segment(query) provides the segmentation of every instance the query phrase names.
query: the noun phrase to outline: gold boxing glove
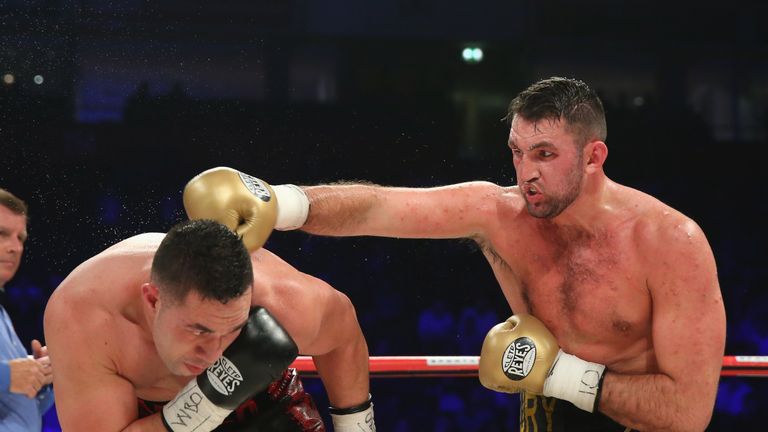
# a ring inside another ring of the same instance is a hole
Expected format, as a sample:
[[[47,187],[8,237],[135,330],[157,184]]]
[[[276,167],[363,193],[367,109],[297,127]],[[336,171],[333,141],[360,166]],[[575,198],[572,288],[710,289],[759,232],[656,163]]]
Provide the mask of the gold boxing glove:
[[[545,379],[557,355],[559,348],[557,341],[541,321],[531,315],[513,315],[504,322],[496,325],[488,333],[482,346],[479,367],[479,377],[482,385],[493,390],[511,393],[517,392],[521,389],[537,394],[542,394]]]
[[[595,410],[598,402],[605,365],[585,361],[561,350],[555,338],[542,322],[530,315],[521,314],[512,316],[506,321],[495,326],[488,332],[482,347],[479,365],[479,377],[482,385],[492,390],[513,393],[523,390],[530,393],[553,397],[569,401],[579,408],[591,412]]]
[[[309,201],[301,189],[293,185],[279,185],[274,187],[259,179],[227,167],[217,167],[203,172],[189,181],[183,191],[183,201],[186,212],[190,219],[212,219],[225,225],[240,235],[249,252],[261,247],[267,240],[273,229],[286,230],[300,228],[306,220],[309,208]]]

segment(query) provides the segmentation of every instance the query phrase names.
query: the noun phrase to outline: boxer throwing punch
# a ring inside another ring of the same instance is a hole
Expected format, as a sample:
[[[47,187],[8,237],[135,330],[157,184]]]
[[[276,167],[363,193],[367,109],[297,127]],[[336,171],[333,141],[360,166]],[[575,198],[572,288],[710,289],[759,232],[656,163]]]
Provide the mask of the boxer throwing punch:
[[[652,196],[610,180],[602,169],[607,157],[605,114],[600,99],[586,84],[578,80],[554,77],[534,83],[512,100],[507,116],[511,126],[508,141],[518,185],[502,186],[486,182],[471,182],[427,189],[383,187],[368,184],[322,185],[311,187],[276,186],[279,230],[299,228],[314,234],[341,236],[367,235],[408,238],[472,238],[480,245],[513,312],[518,314],[490,331],[481,354],[481,383],[498,391],[521,392],[521,430],[638,430],[701,431],[709,424],[714,404],[725,341],[725,315],[712,251],[700,227],[691,219]],[[192,182],[213,183],[219,188],[238,191],[240,201],[211,203],[222,213],[242,214],[261,205],[238,175],[223,168],[199,174]],[[212,175],[226,170],[227,176]]]

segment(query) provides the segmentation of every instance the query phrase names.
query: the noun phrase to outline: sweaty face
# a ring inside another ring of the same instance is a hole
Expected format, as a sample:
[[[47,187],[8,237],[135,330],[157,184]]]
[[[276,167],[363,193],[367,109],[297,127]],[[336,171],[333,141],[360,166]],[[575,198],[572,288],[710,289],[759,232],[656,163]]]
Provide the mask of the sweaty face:
[[[24,243],[27,239],[26,222],[26,216],[16,214],[4,206],[0,205],[0,287],[13,277],[19,266],[24,247]]]
[[[520,192],[526,203],[526,208],[530,215],[539,218],[554,218],[566,209],[579,195],[582,189],[584,173],[583,168],[583,155],[574,140],[573,134],[568,132],[562,120],[541,120],[533,123],[516,116],[512,121],[508,145],[512,152]]]
[[[248,290],[241,298],[231,300],[224,304],[215,300],[202,300],[196,292],[192,291],[183,302],[164,304],[162,298],[158,302],[157,311],[153,326],[153,335],[157,351],[169,370],[175,375],[186,376],[198,375],[214,362],[239,334],[248,318],[252,293]]]

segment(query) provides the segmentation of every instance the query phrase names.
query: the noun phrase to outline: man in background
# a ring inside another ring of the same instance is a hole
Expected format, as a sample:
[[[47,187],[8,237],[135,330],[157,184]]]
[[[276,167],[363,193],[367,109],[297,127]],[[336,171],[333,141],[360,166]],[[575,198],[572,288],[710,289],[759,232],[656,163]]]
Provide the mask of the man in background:
[[[27,235],[27,203],[0,187],[0,328],[0,385],[0,431],[40,431],[42,427],[42,415],[53,405],[52,388],[52,367],[45,348],[35,339],[31,344],[33,355],[28,357],[27,352],[16,333],[10,318],[5,308],[5,285],[15,274],[19,266]]]

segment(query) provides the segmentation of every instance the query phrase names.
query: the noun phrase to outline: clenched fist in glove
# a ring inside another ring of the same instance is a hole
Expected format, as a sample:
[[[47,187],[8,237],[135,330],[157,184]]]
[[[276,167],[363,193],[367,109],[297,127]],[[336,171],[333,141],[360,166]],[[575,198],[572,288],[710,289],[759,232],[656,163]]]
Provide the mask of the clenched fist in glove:
[[[185,209],[190,219],[212,219],[227,226],[240,235],[249,251],[257,250],[265,243],[273,229],[288,230],[300,228],[306,220],[309,209],[309,202],[303,191],[298,187],[290,184],[273,186],[259,179],[227,167],[218,167],[204,171],[189,181],[184,190],[183,199]]]
[[[492,390],[511,393],[523,391],[569,401],[579,408],[593,413],[597,406],[605,365],[585,361],[562,351],[555,338],[542,322],[530,315],[513,315],[506,321],[495,326],[488,332],[482,347],[479,368],[479,377],[482,385]]]

